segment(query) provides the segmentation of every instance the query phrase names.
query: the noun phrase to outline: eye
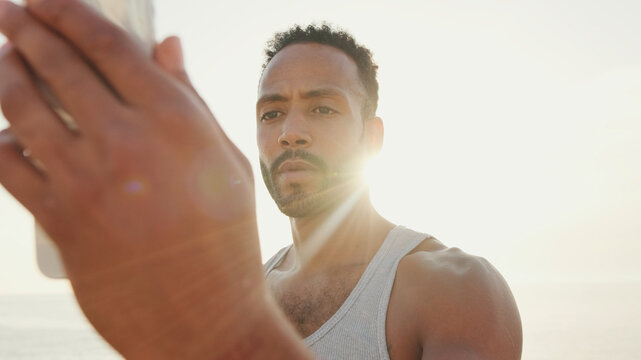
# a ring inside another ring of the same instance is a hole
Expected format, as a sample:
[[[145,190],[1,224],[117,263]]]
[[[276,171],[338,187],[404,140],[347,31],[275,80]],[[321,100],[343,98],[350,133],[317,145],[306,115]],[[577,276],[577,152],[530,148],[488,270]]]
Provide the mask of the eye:
[[[268,121],[273,119],[279,116],[282,112],[280,111],[268,111],[261,116],[260,120],[263,121]]]
[[[337,112],[337,111],[331,108],[324,106],[320,106],[313,109],[312,112],[318,114],[329,115],[336,114]]]

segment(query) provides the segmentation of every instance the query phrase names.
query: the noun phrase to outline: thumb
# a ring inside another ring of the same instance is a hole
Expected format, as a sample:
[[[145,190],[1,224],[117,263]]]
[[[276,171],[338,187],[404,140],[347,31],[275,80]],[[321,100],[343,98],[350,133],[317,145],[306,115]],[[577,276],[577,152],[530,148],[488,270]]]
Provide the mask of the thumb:
[[[193,89],[193,87],[184,67],[184,61],[181,42],[179,38],[175,36],[170,36],[155,46],[153,58],[159,66],[173,77],[184,84]]]

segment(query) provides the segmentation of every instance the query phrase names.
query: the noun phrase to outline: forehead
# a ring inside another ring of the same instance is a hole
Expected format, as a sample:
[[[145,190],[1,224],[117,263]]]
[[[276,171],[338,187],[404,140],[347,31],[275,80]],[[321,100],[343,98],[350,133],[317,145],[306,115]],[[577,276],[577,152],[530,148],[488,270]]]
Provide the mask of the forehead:
[[[298,43],[287,46],[274,56],[265,69],[259,85],[259,94],[291,92],[302,90],[310,90],[318,88],[338,88],[356,95],[364,95],[364,90],[360,80],[356,63],[345,53],[341,50],[328,45],[313,43]]]

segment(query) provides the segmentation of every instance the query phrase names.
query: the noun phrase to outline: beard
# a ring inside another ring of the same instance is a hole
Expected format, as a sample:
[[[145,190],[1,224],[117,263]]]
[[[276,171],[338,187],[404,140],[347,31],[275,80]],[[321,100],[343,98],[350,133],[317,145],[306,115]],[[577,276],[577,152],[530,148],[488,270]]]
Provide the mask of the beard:
[[[317,214],[340,202],[349,193],[348,186],[356,176],[356,166],[352,167],[348,166],[342,171],[330,172],[326,163],[319,157],[302,150],[293,150],[289,149],[274,160],[269,168],[261,159],[260,164],[261,173],[265,184],[272,198],[282,213],[290,217],[299,218]],[[288,194],[284,194],[283,189],[276,182],[277,169],[284,161],[296,158],[309,162],[317,168],[318,184],[315,190],[306,190],[302,184],[294,183],[287,185]]]

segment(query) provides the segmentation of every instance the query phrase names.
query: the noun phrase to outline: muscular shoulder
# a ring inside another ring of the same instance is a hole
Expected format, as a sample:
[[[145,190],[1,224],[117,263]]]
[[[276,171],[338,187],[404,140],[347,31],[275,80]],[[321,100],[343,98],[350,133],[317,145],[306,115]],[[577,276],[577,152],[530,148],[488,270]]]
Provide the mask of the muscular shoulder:
[[[397,304],[404,304],[404,308],[396,309],[396,313],[407,312],[413,313],[416,319],[415,327],[416,337],[420,344],[424,358],[469,358],[473,358],[516,359],[520,357],[522,337],[520,319],[514,299],[508,285],[499,273],[486,259],[468,254],[457,248],[435,247],[425,243],[399,262],[393,294]]]

